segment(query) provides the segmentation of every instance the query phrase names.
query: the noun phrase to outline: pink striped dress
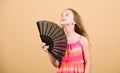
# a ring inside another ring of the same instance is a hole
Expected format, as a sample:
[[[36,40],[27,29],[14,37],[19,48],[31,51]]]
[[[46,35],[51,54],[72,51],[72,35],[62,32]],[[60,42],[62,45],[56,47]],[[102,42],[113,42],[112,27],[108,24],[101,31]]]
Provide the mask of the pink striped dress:
[[[73,44],[67,44],[66,52],[64,57],[63,58],[61,62],[61,64],[57,71],[57,73],[84,73],[84,60],[83,56],[82,51],[80,40],[75,43]]]

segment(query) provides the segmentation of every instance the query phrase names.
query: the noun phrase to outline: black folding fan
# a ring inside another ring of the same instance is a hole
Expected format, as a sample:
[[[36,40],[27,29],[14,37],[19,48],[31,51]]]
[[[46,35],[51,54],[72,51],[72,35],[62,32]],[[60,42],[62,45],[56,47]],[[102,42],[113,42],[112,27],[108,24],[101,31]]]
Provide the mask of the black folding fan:
[[[67,41],[66,36],[62,28],[60,27],[55,23],[50,21],[44,20],[40,21],[39,22],[38,20],[37,25],[40,35],[42,42],[46,43],[46,45],[49,45],[48,51],[60,62],[61,61],[63,56],[64,56],[66,49]]]

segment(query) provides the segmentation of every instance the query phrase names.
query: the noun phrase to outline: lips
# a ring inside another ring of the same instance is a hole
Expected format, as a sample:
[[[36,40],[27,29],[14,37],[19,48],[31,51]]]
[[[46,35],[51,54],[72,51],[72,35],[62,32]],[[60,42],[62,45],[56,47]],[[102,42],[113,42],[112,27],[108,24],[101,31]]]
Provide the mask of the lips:
[[[61,19],[61,21],[65,21],[65,19]]]

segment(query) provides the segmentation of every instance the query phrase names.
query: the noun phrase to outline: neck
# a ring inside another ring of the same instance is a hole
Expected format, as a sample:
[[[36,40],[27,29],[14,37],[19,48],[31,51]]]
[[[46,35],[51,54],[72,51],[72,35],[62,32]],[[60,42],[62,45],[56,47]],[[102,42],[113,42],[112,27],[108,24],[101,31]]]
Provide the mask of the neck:
[[[65,33],[67,37],[69,37],[76,33],[74,30],[74,25],[66,25],[64,28]]]

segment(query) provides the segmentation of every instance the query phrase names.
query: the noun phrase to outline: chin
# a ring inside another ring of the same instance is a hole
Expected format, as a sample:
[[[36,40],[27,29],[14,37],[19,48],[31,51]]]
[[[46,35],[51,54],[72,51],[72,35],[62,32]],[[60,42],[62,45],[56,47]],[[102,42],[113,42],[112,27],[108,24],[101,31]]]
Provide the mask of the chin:
[[[63,27],[66,25],[61,23],[59,24]]]
[[[65,25],[60,23],[61,26],[63,26]]]

